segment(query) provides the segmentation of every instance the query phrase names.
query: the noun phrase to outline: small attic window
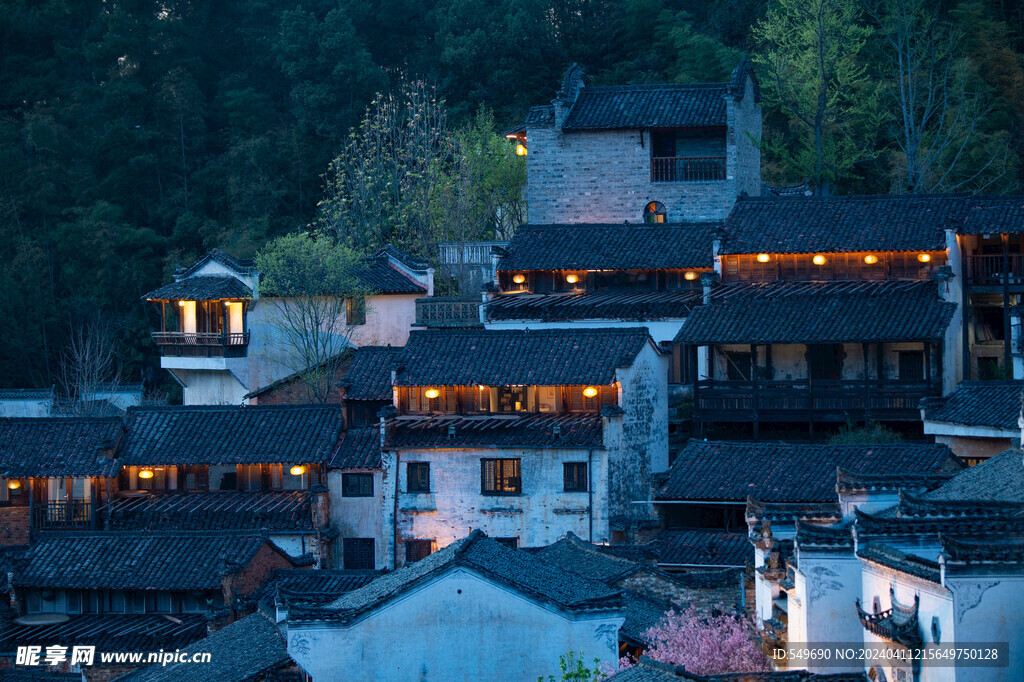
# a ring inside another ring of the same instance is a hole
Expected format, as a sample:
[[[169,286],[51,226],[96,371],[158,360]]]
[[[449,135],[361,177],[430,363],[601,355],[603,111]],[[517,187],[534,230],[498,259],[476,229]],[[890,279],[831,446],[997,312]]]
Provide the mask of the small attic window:
[[[666,223],[666,210],[665,205],[660,202],[652,201],[647,204],[644,209],[644,223]]]

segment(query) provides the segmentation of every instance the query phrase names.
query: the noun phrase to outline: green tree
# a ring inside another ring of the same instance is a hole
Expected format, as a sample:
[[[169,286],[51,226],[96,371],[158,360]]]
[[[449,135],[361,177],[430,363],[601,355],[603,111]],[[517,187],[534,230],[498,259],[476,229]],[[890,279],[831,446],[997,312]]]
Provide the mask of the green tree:
[[[829,185],[848,176],[854,164],[864,156],[864,140],[857,139],[855,118],[865,115],[868,83],[865,66],[856,59],[872,31],[861,24],[860,4],[855,0],[780,0],[754,28],[754,35],[763,48],[754,60],[763,67],[762,88],[767,102],[790,117],[800,134],[794,145],[774,148],[788,154],[788,163],[813,180],[819,192],[827,192]]]
[[[317,402],[326,402],[346,351],[351,345],[349,340],[357,320],[350,319],[349,312],[360,309],[365,313],[365,297],[371,293],[364,285],[360,273],[365,265],[359,253],[324,236],[305,233],[293,233],[273,239],[256,255],[256,263],[261,275],[261,287],[269,305],[273,307],[271,319],[277,333],[274,343],[283,364],[303,382],[311,399]]]

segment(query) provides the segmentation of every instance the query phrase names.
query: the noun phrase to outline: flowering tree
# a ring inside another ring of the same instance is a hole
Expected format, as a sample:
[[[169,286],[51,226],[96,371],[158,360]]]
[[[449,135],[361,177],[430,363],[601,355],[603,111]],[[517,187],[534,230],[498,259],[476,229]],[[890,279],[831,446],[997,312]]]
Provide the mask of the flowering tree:
[[[767,671],[771,669],[767,658],[742,618],[726,614],[710,616],[698,612],[694,606],[683,612],[669,611],[660,624],[648,630],[645,634],[650,646],[643,654],[650,659],[674,665],[684,666],[687,671],[696,674],[711,674],[737,672]]]

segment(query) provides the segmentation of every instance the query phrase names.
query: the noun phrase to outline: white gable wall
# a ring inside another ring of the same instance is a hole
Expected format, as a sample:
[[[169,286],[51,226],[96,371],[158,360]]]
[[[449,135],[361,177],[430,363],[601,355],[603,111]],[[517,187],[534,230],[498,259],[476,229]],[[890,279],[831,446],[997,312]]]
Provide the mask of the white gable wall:
[[[289,654],[316,680],[370,680],[473,681],[516,682],[559,673],[559,656],[575,650],[589,666],[595,660],[617,661],[617,633],[624,619],[616,613],[570,614],[532,600],[465,567],[454,567],[448,572],[375,609],[351,625],[290,623],[288,637]]]

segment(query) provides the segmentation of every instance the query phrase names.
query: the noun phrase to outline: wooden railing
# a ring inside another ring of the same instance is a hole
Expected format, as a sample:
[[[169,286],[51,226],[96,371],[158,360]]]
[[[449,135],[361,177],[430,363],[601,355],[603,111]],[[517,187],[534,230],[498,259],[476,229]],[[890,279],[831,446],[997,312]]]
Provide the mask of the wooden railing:
[[[806,381],[741,381],[708,380],[698,382],[695,388],[694,407],[696,418],[705,421],[843,421],[867,417],[878,420],[913,421],[920,419],[919,407],[921,399],[935,392],[926,382],[904,382],[881,380]]]
[[[33,506],[32,511],[32,530],[89,530],[93,528],[93,507],[91,502],[83,501],[69,501],[44,503]]]
[[[164,356],[210,357],[241,357],[245,355],[247,346],[249,342],[249,332],[225,333],[178,332],[154,332],[152,336]]]
[[[703,156],[699,157],[651,157],[651,182],[690,182],[721,181],[726,179],[726,156]]]
[[[480,326],[480,312],[481,300],[451,297],[427,297],[416,299],[416,325],[430,328],[461,327]]]
[[[1007,284],[1014,285],[1024,284],[1024,255],[1013,254],[1007,256],[1005,265],[1003,255],[973,255],[967,256],[967,277],[972,284],[981,285],[1003,285],[1004,273],[1008,272],[1009,276]]]

